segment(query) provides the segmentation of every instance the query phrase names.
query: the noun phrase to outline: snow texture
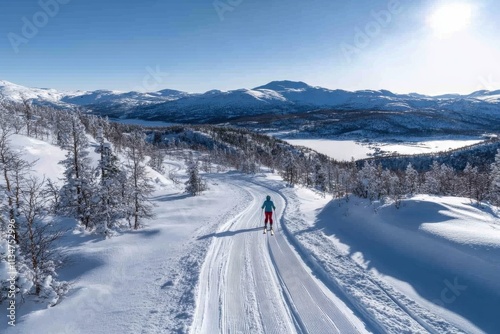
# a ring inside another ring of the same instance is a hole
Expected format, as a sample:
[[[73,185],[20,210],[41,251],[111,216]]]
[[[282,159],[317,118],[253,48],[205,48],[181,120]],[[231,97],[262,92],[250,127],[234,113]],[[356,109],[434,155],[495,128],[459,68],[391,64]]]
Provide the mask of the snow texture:
[[[286,187],[278,177],[270,173],[247,176],[234,172],[204,175],[209,189],[198,197],[185,194],[181,183],[187,179],[185,162],[171,158],[166,161],[166,169],[178,175],[180,186],[148,167],[147,172],[156,183],[152,199],[156,216],[143,229],[119,233],[107,240],[73,228],[58,242],[70,260],[60,272],[58,279],[73,283],[70,292],[56,307],[44,308],[29,301],[19,307],[17,327],[9,327],[4,320],[0,325],[2,333],[279,333],[494,333],[500,328],[498,315],[500,248],[500,221],[497,208],[485,205],[479,208],[466,199],[420,195],[404,200],[399,211],[390,203],[372,202],[355,198],[331,200],[307,189]],[[34,167],[37,173],[55,179],[63,172],[57,162],[65,157],[58,147],[16,134],[12,141],[17,148],[24,148],[24,157],[31,161],[39,159]],[[270,195],[277,206],[273,235],[262,233],[263,219],[260,207],[266,195]],[[70,220],[61,219],[60,224],[71,224]],[[91,153],[94,162],[99,158]]]

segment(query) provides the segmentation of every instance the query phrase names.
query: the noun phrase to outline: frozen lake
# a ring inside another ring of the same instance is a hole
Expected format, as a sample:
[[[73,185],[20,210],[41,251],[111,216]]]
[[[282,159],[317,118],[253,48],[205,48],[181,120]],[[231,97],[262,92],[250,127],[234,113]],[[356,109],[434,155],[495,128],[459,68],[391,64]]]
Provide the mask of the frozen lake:
[[[431,153],[450,150],[478,143],[483,141],[482,139],[432,140],[421,139],[417,141],[379,143],[381,142],[362,143],[358,141],[350,140],[303,139],[283,139],[291,144],[308,147],[333,158],[337,160],[341,160],[348,161],[352,158],[357,159],[361,159],[369,157],[376,153],[377,155],[381,154],[385,155],[394,153],[405,154],[412,154]]]

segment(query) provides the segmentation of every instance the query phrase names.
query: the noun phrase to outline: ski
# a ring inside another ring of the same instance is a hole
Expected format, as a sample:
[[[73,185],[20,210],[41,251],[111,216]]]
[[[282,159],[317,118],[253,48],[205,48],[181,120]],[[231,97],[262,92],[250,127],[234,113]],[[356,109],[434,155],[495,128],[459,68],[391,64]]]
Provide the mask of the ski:
[[[267,230],[267,227],[265,227],[263,233],[264,234],[266,234]]]
[[[271,235],[274,236],[274,231],[271,227],[270,232],[271,230]]]

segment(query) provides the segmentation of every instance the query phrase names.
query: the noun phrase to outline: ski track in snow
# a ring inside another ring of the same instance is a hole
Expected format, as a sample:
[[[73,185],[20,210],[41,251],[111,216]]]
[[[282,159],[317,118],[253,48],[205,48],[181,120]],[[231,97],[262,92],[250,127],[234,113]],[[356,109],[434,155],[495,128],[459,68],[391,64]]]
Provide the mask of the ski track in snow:
[[[289,210],[286,211],[283,220],[287,222],[283,230],[293,245],[298,248],[304,259],[317,273],[323,282],[347,302],[352,309],[358,312],[358,316],[365,321],[371,331],[378,333],[410,334],[417,333],[466,333],[464,331],[422,307],[384,282],[378,279],[361,267],[353,260],[345,256],[329,242],[323,233],[309,233],[309,228],[304,222],[297,196],[293,189],[285,188],[281,182],[273,182],[265,181],[255,178],[248,181],[277,193],[288,202]]]
[[[266,188],[243,180],[230,179],[232,183],[251,197],[249,205],[232,219],[222,225],[215,235],[200,273],[197,304],[191,329],[192,333],[353,333],[366,332],[361,321],[353,321],[341,311],[346,309],[320,281],[313,276],[282,233],[275,217],[275,235],[263,234],[263,219],[260,206],[265,194],[269,192],[277,207],[278,219],[282,215],[286,202],[282,196]]]

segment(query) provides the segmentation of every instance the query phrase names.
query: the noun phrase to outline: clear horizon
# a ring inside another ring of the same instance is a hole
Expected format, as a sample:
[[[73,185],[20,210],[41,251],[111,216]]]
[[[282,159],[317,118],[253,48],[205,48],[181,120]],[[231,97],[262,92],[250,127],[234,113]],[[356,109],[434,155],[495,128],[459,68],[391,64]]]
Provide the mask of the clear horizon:
[[[292,0],[285,2],[229,0],[175,2],[153,0],[120,2],[116,1],[35,0],[21,1],[8,0],[3,5],[0,23],[0,33],[5,37],[0,39],[0,79],[29,87],[53,88],[59,90],[83,90],[154,91],[169,89],[200,93],[213,89],[225,91],[260,86],[272,81],[288,80],[305,82],[310,85],[351,91],[368,89],[377,90],[385,89],[395,93],[416,93],[428,95],[455,94],[469,94],[475,91],[500,89],[500,67],[496,64],[500,57],[499,28],[500,4],[490,0],[470,1],[426,0],[417,4],[401,0],[338,2],[319,0],[313,3]]]
[[[88,92],[102,90],[107,91],[111,91],[123,93],[134,91],[135,90],[120,90],[111,88],[103,87],[91,90],[81,89],[60,89],[52,87],[32,87],[0,78],[0,81],[6,81],[18,85],[29,88],[42,89],[54,89],[60,92],[90,91]],[[178,89],[170,87],[162,87],[157,90],[147,91],[138,91],[144,93],[150,93],[157,92],[163,90],[176,90],[192,94],[202,94],[207,92],[211,90],[219,90],[223,92],[233,91],[240,89],[253,89],[257,87],[266,85],[271,82],[267,82],[251,87],[241,87],[225,90],[214,87],[211,89],[204,91],[185,91]],[[468,95],[473,93],[479,91],[479,90],[463,93],[450,92],[437,94],[426,94],[419,92],[398,92],[387,90],[393,93],[402,95],[407,94],[418,94],[428,96],[453,95],[457,94],[460,95]],[[358,91],[371,90],[375,91],[384,90],[388,89],[369,89],[371,88],[353,90],[349,90],[337,87],[338,88],[327,87],[316,85],[306,82],[305,83],[313,87],[319,87],[328,89],[333,90],[341,90],[353,92]],[[284,79],[282,80],[272,80],[275,81],[291,81],[293,80]]]

